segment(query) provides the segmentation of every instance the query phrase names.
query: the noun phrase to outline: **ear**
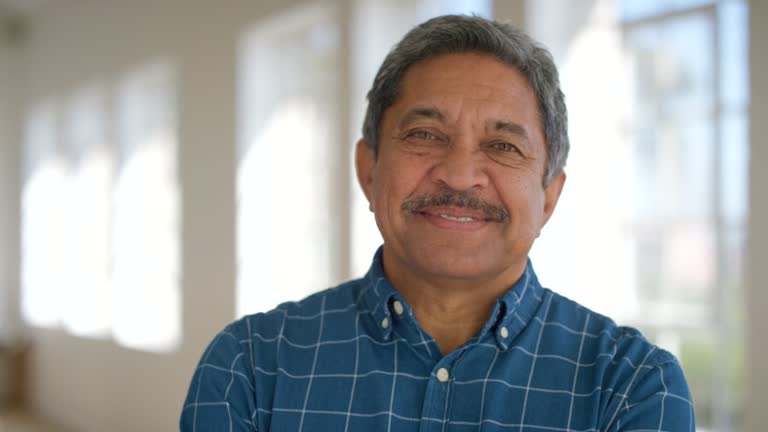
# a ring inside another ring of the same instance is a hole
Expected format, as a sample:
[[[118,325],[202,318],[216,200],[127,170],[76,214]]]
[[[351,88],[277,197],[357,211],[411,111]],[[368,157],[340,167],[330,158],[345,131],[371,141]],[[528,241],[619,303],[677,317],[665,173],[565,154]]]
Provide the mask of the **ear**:
[[[355,158],[355,162],[357,178],[363,192],[369,203],[369,207],[373,212],[372,205],[372,197],[373,173],[376,162],[372,150],[366,141],[361,139],[356,143]]]
[[[554,212],[556,206],[566,180],[566,175],[563,170],[560,174],[552,178],[548,185],[544,189],[545,196],[544,209],[544,218],[542,227],[546,224]]]

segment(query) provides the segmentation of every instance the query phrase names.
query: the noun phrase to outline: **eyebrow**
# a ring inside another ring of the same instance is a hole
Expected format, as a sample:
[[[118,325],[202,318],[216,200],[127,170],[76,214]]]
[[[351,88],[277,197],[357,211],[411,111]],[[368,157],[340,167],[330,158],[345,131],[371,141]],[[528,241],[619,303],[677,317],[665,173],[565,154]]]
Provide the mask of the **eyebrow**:
[[[433,119],[437,120],[442,123],[445,123],[446,116],[439,110],[436,107],[422,106],[420,107],[416,107],[408,111],[402,118],[399,122],[397,126],[401,127],[415,120],[422,118]]]
[[[398,124],[400,128],[413,121],[421,118],[434,119],[441,123],[445,123],[446,117],[439,109],[433,106],[418,106],[408,111],[401,119]],[[492,120],[488,122],[493,125],[492,130],[505,132],[520,136],[525,139],[530,139],[527,130],[521,125],[514,122],[502,120]]]
[[[517,135],[528,140],[529,136],[525,128],[519,124],[513,122],[505,121],[495,121],[493,124],[493,129],[497,131],[502,131]]]

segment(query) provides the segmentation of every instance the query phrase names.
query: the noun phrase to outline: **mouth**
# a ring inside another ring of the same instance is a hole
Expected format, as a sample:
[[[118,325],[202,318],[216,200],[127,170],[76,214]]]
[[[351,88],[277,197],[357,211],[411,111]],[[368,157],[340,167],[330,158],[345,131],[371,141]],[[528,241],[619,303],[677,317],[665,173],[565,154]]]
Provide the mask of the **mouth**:
[[[443,214],[439,214],[438,216],[444,219],[457,222],[470,222],[477,221],[477,219],[470,217],[455,217]]]
[[[428,208],[418,212],[417,213],[425,216],[436,217],[449,221],[461,223],[484,222],[489,222],[492,220],[481,211],[472,210],[464,208],[452,207],[435,207],[433,208]]]
[[[413,213],[421,216],[429,223],[439,228],[457,231],[474,231],[482,228],[492,221],[481,212],[463,208],[448,207],[430,208]]]

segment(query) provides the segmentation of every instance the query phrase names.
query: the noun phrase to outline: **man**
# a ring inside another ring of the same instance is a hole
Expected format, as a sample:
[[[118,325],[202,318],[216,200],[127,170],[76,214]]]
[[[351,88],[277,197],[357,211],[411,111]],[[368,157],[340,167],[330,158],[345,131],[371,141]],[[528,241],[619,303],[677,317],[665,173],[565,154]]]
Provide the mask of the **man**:
[[[366,276],[264,314],[248,316],[230,325],[212,341],[196,369],[181,417],[182,430],[337,431],[639,431],[695,431],[692,403],[677,359],[646,341],[637,331],[623,327],[540,286],[527,256],[533,242],[553,212],[565,181],[564,167],[568,151],[566,111],[554,64],[548,52],[511,26],[476,17],[444,16],[414,27],[386,58],[372,85],[362,139],[356,146],[357,175],[384,240]],[[599,277],[601,263],[595,263],[594,274]]]

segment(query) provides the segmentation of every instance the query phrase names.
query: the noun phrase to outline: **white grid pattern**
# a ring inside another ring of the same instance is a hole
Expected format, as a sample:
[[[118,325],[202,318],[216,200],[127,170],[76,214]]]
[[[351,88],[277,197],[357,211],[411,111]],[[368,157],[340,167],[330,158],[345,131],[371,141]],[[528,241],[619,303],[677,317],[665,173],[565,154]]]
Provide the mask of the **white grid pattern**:
[[[272,312],[244,317],[219,334],[209,347],[196,370],[181,417],[181,429],[195,431],[228,430],[253,431],[282,430],[315,431],[345,430],[452,431],[649,431],[695,431],[691,399],[680,366],[671,354],[653,346],[633,329],[619,327],[607,319],[539,286],[532,268],[499,301],[487,325],[476,338],[441,359],[432,358],[437,343],[418,326],[411,308],[383,276],[379,253],[365,279],[353,281],[312,296],[299,303],[287,303]],[[451,376],[447,382],[439,382],[435,373],[445,367]],[[391,306],[396,299],[406,308],[404,314],[396,314]],[[501,337],[501,327],[508,328],[507,337]],[[389,326],[380,326],[383,319],[388,318]]]

